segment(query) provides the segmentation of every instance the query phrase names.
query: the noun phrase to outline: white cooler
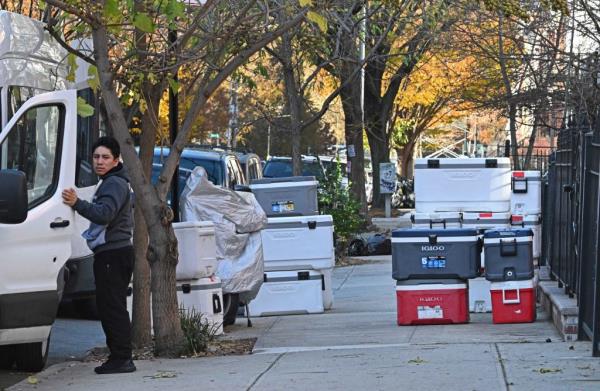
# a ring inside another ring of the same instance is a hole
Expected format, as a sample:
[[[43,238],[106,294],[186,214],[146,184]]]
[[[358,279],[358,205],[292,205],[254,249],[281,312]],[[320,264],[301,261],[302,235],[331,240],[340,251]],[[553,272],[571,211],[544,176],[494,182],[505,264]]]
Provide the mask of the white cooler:
[[[263,283],[256,298],[248,304],[250,316],[261,316],[295,314],[305,314],[320,313],[324,312],[324,302],[323,293],[324,275],[314,270],[298,270],[296,271],[266,271]]]
[[[541,215],[517,215],[513,214],[511,218],[511,226],[514,228],[528,228],[532,229],[533,233],[532,253],[534,259],[539,259],[541,252],[541,240],[542,230],[541,219]]]
[[[415,160],[415,188],[416,212],[424,213],[452,211],[456,212],[475,211],[505,212],[510,210],[511,182],[511,166],[509,158],[499,157],[501,158],[444,158],[436,159],[424,158]]]
[[[176,276],[177,280],[188,280],[209,277],[215,273],[217,268],[216,249],[214,225],[209,221],[191,221],[185,222],[172,223],[178,242],[179,261],[176,268]]]
[[[331,269],[335,263],[333,239],[333,220],[331,215],[315,215],[311,216],[277,217],[268,218],[268,226],[261,231],[261,235],[265,267],[272,270],[309,269]]]
[[[412,227],[415,228],[443,229],[448,228],[461,228],[462,224],[462,214],[459,212],[441,212],[421,213],[415,212],[411,217]]]
[[[332,268],[315,270],[322,275],[323,283],[322,287],[323,293],[323,304],[324,310],[328,310],[332,308],[334,299],[333,300],[332,278],[333,266]],[[265,267],[265,272],[280,272],[284,271],[293,272],[298,272],[298,269],[291,267],[286,269]]]
[[[211,277],[177,282],[177,298],[179,307],[188,310],[192,309],[203,314],[204,319],[215,327],[217,336],[223,333],[223,304],[221,284],[221,280],[215,276]],[[132,290],[130,286],[127,298],[127,307],[131,318],[132,315]]]
[[[511,213],[507,211],[503,212],[463,212],[463,228],[472,228],[480,230],[484,229],[503,228],[509,228],[511,223]]]
[[[540,171],[512,171],[511,190],[511,210],[513,214],[522,215],[527,215],[531,214],[536,215],[541,214],[541,175]]]
[[[469,311],[474,313],[491,312],[492,308],[491,296],[490,292],[491,282],[486,280],[484,277],[477,277],[479,278],[469,279],[468,282]]]

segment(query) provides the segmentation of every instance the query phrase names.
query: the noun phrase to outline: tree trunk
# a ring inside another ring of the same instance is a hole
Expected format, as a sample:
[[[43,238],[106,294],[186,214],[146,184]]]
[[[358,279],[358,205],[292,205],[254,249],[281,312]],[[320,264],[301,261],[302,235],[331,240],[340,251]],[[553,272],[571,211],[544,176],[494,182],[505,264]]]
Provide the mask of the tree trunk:
[[[531,134],[529,138],[528,146],[524,160],[523,169],[527,170],[531,169],[531,161],[537,134],[537,130],[539,126],[539,117],[541,110],[535,109],[534,112],[534,121]]]
[[[518,153],[517,136],[516,134],[517,130],[516,122],[517,120],[517,108],[515,103],[509,103],[508,112],[509,110],[509,128],[511,144],[511,151],[513,162],[513,170],[520,170],[520,166]]]
[[[171,224],[172,212],[165,204],[163,215],[163,224],[149,227],[150,243],[148,250],[148,258],[150,262],[151,274],[152,306],[152,314],[155,343],[155,353],[160,356],[174,356],[180,353],[183,345],[183,334],[181,329],[179,312],[176,291],[176,267],[178,260],[177,241]]]
[[[360,91],[352,86],[350,82],[347,87],[343,88],[340,94],[344,113],[345,133],[345,138],[347,150],[347,164],[349,167],[349,177],[351,185],[350,189],[353,195],[360,203],[360,213],[364,218],[368,218],[367,211],[367,199],[365,191],[365,178],[364,155],[362,116],[360,97]]]
[[[291,126],[291,139],[292,149],[291,153],[292,159],[293,175],[298,176],[302,175],[302,166],[300,146],[301,142],[301,98],[299,95],[298,88],[292,61],[292,33],[283,33],[280,48],[280,55],[282,62],[282,69],[285,89],[285,93],[290,112]]]
[[[148,244],[148,233],[144,218],[139,208],[134,208],[135,226],[133,241],[135,253],[135,258],[133,286],[132,325],[132,343],[134,347],[139,348],[149,346],[152,340],[151,334],[150,311],[150,268],[146,256],[146,251]]]
[[[108,54],[108,37],[105,25],[94,26],[92,33],[101,91],[106,106],[107,118],[115,132],[115,136],[121,145],[124,160],[131,170],[131,184],[136,194],[136,202],[140,207],[149,230],[149,242],[148,257],[151,269],[152,307],[154,324],[155,344],[155,350],[160,355],[171,355],[179,352],[183,342],[183,335],[178,314],[175,271],[177,262],[177,245],[171,223],[173,218],[172,212],[163,200],[159,199],[156,191],[144,175],[139,175],[143,170],[132,141],[119,99],[114,88]]]
[[[150,268],[147,257],[148,239],[148,232],[145,220],[140,208],[134,208],[135,227],[133,241],[135,253],[135,260],[133,284],[132,343],[138,348],[149,346],[152,340],[151,334],[150,309]],[[145,90],[152,92],[146,97],[147,109],[142,116],[141,121],[142,131],[140,141],[139,157],[146,178],[151,178],[154,146],[158,122],[158,110],[161,96],[160,89],[152,87],[146,82]]]
[[[413,141],[408,143],[401,148],[397,148],[396,150],[399,157],[400,164],[401,170],[401,175],[405,177],[411,179],[414,175],[413,166],[414,156],[414,152],[416,143]]]

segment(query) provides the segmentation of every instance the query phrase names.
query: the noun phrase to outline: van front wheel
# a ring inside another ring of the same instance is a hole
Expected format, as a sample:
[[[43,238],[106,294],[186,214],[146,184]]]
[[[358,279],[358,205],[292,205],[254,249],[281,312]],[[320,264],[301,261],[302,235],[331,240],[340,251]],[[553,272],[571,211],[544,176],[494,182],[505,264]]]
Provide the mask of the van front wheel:
[[[43,342],[30,343],[17,345],[14,346],[15,350],[15,358],[17,369],[29,372],[40,372],[44,367],[47,360],[49,348],[50,335],[47,340]]]

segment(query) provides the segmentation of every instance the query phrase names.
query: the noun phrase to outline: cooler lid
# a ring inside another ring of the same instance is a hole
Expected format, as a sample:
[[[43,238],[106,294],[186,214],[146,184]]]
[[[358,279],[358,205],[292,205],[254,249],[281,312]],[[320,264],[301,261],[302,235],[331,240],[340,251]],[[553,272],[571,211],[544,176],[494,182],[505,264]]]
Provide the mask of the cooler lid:
[[[396,286],[419,285],[430,285],[435,284],[444,285],[461,284],[465,284],[465,281],[460,279],[411,279],[407,280],[401,280],[396,282]]]
[[[522,289],[530,289],[534,288],[537,284],[532,278],[528,280],[515,280],[496,282],[491,282],[490,287],[490,291],[496,291]]]
[[[494,239],[498,238],[515,237],[522,237],[533,236],[533,231],[529,228],[522,228],[520,229],[496,229],[486,230],[484,234],[484,239],[487,238]]]
[[[268,224],[266,229],[299,228],[303,228],[310,222],[316,222],[317,227],[329,226],[333,226],[333,219],[331,215],[310,215],[308,216],[300,216],[278,217],[268,217]]]
[[[419,237],[428,237],[431,235],[435,235],[438,237],[449,237],[472,236],[477,236],[477,229],[463,228],[435,229],[419,228],[400,228],[392,231],[392,237],[406,238]]]
[[[187,221],[183,222],[177,222],[172,224],[174,229],[195,228],[212,228],[214,225],[212,221]]]
[[[433,158],[423,158],[415,159],[415,169],[432,169],[441,168],[464,169],[498,168],[511,168],[510,158],[502,157],[495,157],[493,158],[441,158],[437,159]]]
[[[293,176],[291,177],[278,177],[268,178],[252,179],[250,183],[250,188],[254,185],[271,184],[275,183],[290,182],[316,182],[316,178],[313,176]]]
[[[536,170],[529,170],[525,171],[513,171],[512,173],[512,177],[518,180],[519,179],[526,179],[524,178],[535,180],[535,179],[540,180],[541,178],[541,172]]]

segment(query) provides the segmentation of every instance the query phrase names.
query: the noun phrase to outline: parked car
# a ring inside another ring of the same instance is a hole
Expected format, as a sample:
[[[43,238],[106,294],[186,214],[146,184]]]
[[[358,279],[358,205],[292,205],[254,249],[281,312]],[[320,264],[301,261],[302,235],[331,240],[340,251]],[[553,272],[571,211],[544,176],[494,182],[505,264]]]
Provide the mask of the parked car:
[[[214,185],[228,188],[233,190],[238,185],[242,185],[246,184],[244,173],[237,156],[231,152],[220,150],[213,150],[198,148],[185,148],[182,153],[179,164],[179,185],[178,187],[180,194],[184,187],[188,177],[196,166],[201,166],[206,170],[208,178]],[[155,182],[158,178],[163,163],[169,155],[170,151],[168,147],[156,147],[154,151],[152,181]]]
[[[342,182],[342,187],[347,188],[349,183],[347,169],[346,157],[341,157],[330,155],[325,156],[319,156],[320,161],[323,166],[326,173],[333,169],[338,163],[342,177],[341,184]]]
[[[249,184],[251,180],[255,179],[259,179],[263,177],[263,169],[260,157],[254,153],[236,152],[236,154],[240,162],[247,184]]]
[[[288,177],[293,176],[292,161],[291,157],[272,157],[267,160],[263,170],[263,177],[267,178]],[[323,178],[325,173],[324,168],[318,158],[313,156],[308,156],[302,155],[302,176],[315,176],[318,180]]]

